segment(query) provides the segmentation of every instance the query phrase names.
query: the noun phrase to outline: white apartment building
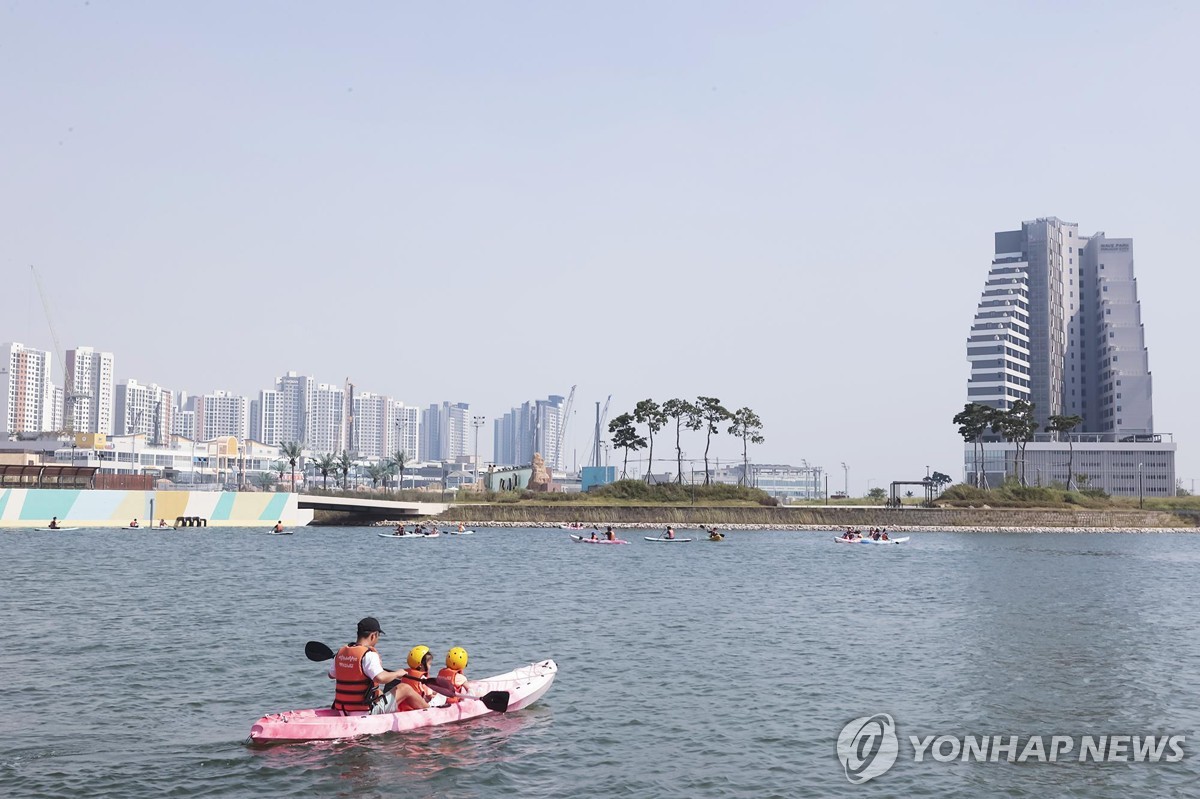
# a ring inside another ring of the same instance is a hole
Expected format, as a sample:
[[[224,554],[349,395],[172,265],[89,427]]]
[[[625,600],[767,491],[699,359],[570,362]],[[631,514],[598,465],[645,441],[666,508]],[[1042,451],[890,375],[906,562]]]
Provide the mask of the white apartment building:
[[[114,435],[128,435],[142,433],[152,445],[168,442],[172,433],[175,408],[174,392],[156,385],[142,386],[134,378],[116,386],[114,410]]]
[[[64,388],[66,412],[72,424],[71,428],[73,432],[113,433],[114,379],[114,357],[112,353],[98,352],[90,347],[78,347],[66,352],[66,384]]]
[[[422,412],[419,407],[406,405],[402,402],[392,401],[389,406],[388,431],[391,439],[387,449],[391,454],[403,450],[413,461],[427,458],[420,449]]]
[[[243,442],[248,437],[249,403],[245,397],[221,390],[195,398],[195,410],[194,423],[198,439],[204,441],[231,436]]]
[[[250,406],[250,413],[249,434],[251,439],[265,444],[276,445],[281,443],[280,433],[282,393],[277,390],[261,390],[258,398],[251,401]]]
[[[61,423],[61,413],[56,421],[55,415],[56,391],[51,382],[52,353],[28,348],[19,343],[11,342],[0,345],[0,435],[20,433],[50,432],[57,429]]]
[[[340,386],[322,383],[315,386],[311,394],[311,403],[307,415],[308,426],[307,437],[302,440],[313,454],[327,453],[336,454],[348,449],[346,395],[345,389]]]

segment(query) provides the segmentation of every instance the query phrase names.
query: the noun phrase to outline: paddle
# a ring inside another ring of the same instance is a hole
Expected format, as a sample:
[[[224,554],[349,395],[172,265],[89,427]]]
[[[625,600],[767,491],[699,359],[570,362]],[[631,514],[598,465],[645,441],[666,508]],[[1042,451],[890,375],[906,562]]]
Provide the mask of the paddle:
[[[507,712],[510,696],[509,691],[492,691],[482,696],[459,693],[452,687],[447,686],[437,678],[418,678],[410,676],[387,683],[383,688],[384,694],[393,690],[405,679],[427,685],[433,692],[452,698],[467,698],[479,700],[490,710],[501,713]],[[321,642],[308,641],[305,646],[305,655],[310,661],[319,662],[333,659],[336,655],[331,648]]]

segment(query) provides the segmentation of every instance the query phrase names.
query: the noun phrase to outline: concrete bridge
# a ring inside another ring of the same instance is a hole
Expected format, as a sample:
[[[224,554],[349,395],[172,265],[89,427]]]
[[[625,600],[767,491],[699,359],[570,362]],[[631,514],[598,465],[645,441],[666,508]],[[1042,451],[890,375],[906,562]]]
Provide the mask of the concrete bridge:
[[[424,517],[439,515],[450,506],[446,503],[418,502],[407,502],[376,499],[309,495],[299,494],[297,498],[298,509],[302,509],[344,512],[358,515],[375,520],[387,519],[394,520],[403,520],[408,519],[416,521]]]

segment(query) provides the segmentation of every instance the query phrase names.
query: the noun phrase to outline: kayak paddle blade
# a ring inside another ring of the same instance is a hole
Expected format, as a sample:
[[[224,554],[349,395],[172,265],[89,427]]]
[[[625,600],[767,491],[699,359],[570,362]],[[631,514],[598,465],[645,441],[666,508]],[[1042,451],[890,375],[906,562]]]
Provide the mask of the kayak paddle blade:
[[[326,645],[317,641],[308,641],[305,646],[305,655],[310,661],[319,662],[333,659],[335,656],[334,652]]]
[[[510,695],[508,691],[493,691],[486,694],[480,698],[486,708],[494,712],[503,713],[507,711],[510,699]]]

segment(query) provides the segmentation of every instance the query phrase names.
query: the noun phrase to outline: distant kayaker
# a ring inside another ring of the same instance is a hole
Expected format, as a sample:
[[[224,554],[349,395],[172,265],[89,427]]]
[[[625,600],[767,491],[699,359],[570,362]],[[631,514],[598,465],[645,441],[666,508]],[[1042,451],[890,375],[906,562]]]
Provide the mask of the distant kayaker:
[[[129,525],[129,527],[134,528],[140,527],[137,519],[135,519],[137,518],[133,519]]]
[[[402,683],[381,702],[372,707],[371,699],[376,687],[402,678],[405,672],[384,670],[378,653],[375,647],[383,633],[377,620],[373,617],[365,617],[358,622],[356,642],[340,648],[330,667],[328,676],[336,681],[335,696],[332,708],[346,713],[359,712],[389,712],[395,708],[395,703],[404,702],[420,708],[427,707],[427,703],[410,685]]]
[[[615,540],[616,536],[614,530],[612,526],[608,526],[605,535],[607,540]]]
[[[673,527],[669,526],[666,528],[665,537],[666,539],[670,540],[675,538]]]
[[[164,519],[160,519],[160,521],[158,526],[161,528],[165,528],[168,526]]]
[[[410,689],[422,700],[423,704],[417,704],[405,699],[397,698],[395,709],[398,712],[420,709],[428,706],[428,700],[434,696],[434,692],[425,685],[423,680],[428,678],[433,656],[428,647],[423,645],[418,645],[410,650],[406,659],[407,667],[401,676],[403,686]]]
[[[280,533],[284,531],[284,528],[281,521],[280,519],[275,526],[273,532]]]
[[[887,531],[885,530],[882,534],[882,540],[886,541],[890,540]]]
[[[468,660],[468,653],[462,647],[453,647],[447,654],[445,662],[447,666],[440,670],[437,676],[440,683],[449,688],[453,688],[456,693],[464,693],[467,679],[464,673]],[[452,697],[447,699],[446,704],[452,704],[462,701],[458,698]]]
[[[599,539],[598,538],[596,531],[593,531],[591,534],[590,539],[594,541]]]
[[[56,516],[49,522],[48,527],[50,529],[59,529],[58,521]]]

